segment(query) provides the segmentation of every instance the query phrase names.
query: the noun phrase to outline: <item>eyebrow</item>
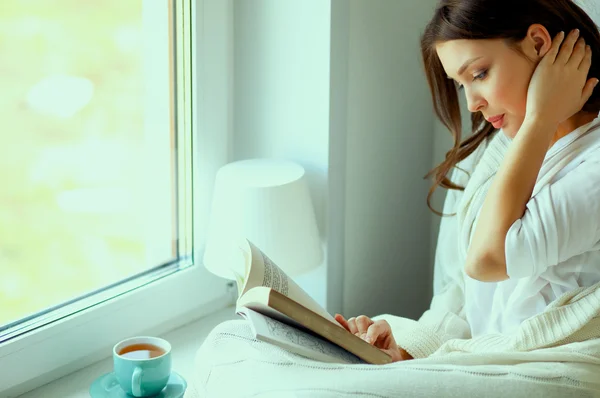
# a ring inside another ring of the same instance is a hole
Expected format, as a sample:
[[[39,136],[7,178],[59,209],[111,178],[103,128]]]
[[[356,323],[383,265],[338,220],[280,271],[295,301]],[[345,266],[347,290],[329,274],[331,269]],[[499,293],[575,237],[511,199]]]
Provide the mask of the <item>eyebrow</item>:
[[[478,60],[484,57],[480,56],[480,57],[476,57],[468,60],[458,69],[458,76],[462,75],[469,65]],[[452,79],[452,78],[448,76],[448,79]]]

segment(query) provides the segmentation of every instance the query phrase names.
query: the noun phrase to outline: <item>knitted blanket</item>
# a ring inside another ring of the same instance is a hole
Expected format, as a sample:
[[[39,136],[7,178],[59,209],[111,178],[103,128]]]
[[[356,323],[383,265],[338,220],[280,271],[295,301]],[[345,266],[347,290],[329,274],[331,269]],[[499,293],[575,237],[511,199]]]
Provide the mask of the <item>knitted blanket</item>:
[[[321,363],[287,352],[279,347],[254,339],[249,326],[245,321],[228,321],[215,328],[203,343],[196,356],[196,376],[193,382],[202,397],[406,397],[466,397],[473,396],[498,397],[536,397],[551,398],[600,396],[600,284],[591,287],[567,293],[551,304],[545,312],[524,323],[519,331],[512,335],[486,335],[479,338],[449,340],[429,357],[383,365],[350,365]]]

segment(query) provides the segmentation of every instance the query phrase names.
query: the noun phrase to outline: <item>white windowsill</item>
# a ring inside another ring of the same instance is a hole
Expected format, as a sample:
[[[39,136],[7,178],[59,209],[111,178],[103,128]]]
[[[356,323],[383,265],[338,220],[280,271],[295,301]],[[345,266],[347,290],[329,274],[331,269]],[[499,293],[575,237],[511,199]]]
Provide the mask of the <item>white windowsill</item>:
[[[160,336],[169,341],[172,346],[173,370],[185,378],[188,384],[188,388],[185,397],[194,397],[191,383],[194,370],[194,360],[196,352],[210,331],[218,324],[226,320],[239,318],[235,313],[234,307],[231,306]],[[107,358],[20,396],[20,398],[89,398],[89,388],[95,379],[104,374],[112,371],[112,360],[111,353],[107,353]]]

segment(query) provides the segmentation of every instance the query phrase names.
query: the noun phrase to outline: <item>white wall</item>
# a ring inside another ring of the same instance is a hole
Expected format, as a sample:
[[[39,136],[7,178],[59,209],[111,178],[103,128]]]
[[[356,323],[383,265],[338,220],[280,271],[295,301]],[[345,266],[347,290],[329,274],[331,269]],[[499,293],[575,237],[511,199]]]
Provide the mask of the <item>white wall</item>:
[[[306,168],[320,229],[325,236],[325,217],[328,153],[329,95],[329,51],[330,5],[328,1],[318,0],[252,0],[254,1],[235,1],[234,20],[235,65],[234,70],[234,126],[233,155],[236,160],[257,157],[278,157],[297,161]]]
[[[415,318],[420,316],[429,304],[431,289],[430,245],[431,241],[431,216],[425,204],[428,182],[422,179],[432,164],[433,142],[433,128],[431,102],[422,68],[419,49],[420,35],[435,6],[435,1],[406,1],[388,0],[370,1],[352,0],[349,6],[349,36],[346,165],[345,214],[345,256],[343,295],[343,312],[348,315],[364,313],[370,315],[387,312]]]
[[[327,232],[326,213],[328,186],[329,116],[330,2],[321,0],[246,0],[234,2],[234,126],[232,156],[234,160],[262,157],[287,159],[297,162],[305,168],[320,232],[325,242]],[[326,305],[326,260],[318,269],[295,279],[298,283],[322,305]]]
[[[346,0],[331,0],[331,14],[330,41],[331,45],[330,62],[330,109],[329,140],[328,199],[328,212],[327,216],[328,234],[327,278],[329,282],[327,288],[327,303],[329,311],[343,313],[344,301],[343,297],[345,272],[346,216],[346,185],[348,102],[348,86],[350,18],[350,3]]]
[[[436,1],[360,0],[264,0],[234,2],[234,109],[233,160],[255,157],[280,157],[297,161],[306,167],[322,234],[328,245],[327,280],[327,305],[329,310],[351,315],[389,312],[416,318],[428,307],[431,291],[431,216],[425,203],[429,183],[422,179],[433,163],[433,119],[429,96],[419,56],[419,37]],[[313,275],[314,286],[324,281],[324,273]]]

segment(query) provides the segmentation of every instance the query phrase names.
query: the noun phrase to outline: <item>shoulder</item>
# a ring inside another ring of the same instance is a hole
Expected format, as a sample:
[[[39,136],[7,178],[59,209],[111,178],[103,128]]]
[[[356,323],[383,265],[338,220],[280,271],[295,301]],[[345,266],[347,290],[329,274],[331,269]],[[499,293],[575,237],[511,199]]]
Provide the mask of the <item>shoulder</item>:
[[[588,181],[592,181],[596,183],[600,182],[600,128],[595,134],[591,134],[570,144],[574,147],[571,151],[566,150],[564,155],[557,155],[557,162],[560,166],[559,170],[555,172],[552,176],[551,184],[556,183],[564,178],[569,178],[575,176],[576,179],[583,178]],[[584,188],[587,183],[579,187]]]

